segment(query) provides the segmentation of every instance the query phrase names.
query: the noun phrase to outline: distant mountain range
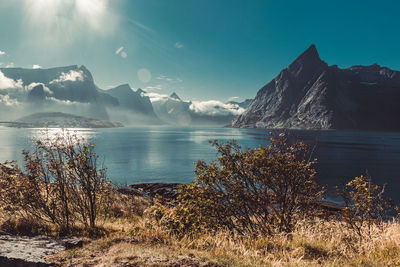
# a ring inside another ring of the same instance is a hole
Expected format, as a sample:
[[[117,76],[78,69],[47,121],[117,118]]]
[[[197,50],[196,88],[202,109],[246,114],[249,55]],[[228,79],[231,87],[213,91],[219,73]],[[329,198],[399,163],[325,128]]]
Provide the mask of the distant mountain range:
[[[244,112],[232,121],[231,126],[236,127],[265,128],[314,129],[345,129],[368,130],[382,130],[395,131],[400,130],[400,72],[374,64],[370,66],[355,66],[341,70],[336,65],[330,66],[320,59],[316,47],[312,45],[303,53],[287,68],[281,71],[279,75],[259,90],[255,98]]]
[[[175,93],[167,96],[152,98],[149,93],[139,88],[135,92],[127,83],[107,90],[100,89],[95,83],[91,73],[85,66],[70,66],[45,69],[0,68],[0,120],[5,121],[15,120],[23,116],[27,116],[33,113],[54,112],[59,112],[97,119],[102,121],[107,120],[119,121],[127,125],[157,125],[162,124],[185,125],[203,124],[222,125],[226,124],[243,111],[245,103],[223,103],[219,101],[207,101],[199,102],[184,101]]]
[[[219,101],[183,101],[175,92],[168,96],[157,96],[152,98],[152,104],[157,115],[161,120],[173,125],[217,125],[222,126],[229,123],[239,114],[243,112],[251,100],[246,100],[243,102],[233,102],[223,103]],[[146,96],[146,93],[142,94]]]

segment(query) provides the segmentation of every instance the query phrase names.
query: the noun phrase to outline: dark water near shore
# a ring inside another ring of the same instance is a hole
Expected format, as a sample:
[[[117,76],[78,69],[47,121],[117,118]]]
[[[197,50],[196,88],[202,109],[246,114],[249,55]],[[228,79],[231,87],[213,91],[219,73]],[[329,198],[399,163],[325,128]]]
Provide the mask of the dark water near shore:
[[[193,180],[194,162],[200,159],[208,161],[215,159],[216,153],[214,148],[210,146],[208,140],[213,139],[224,141],[235,139],[243,146],[255,147],[261,144],[268,145],[268,130],[216,128],[142,127],[138,128],[90,129],[78,129],[78,134],[88,138],[91,142],[96,143],[96,151],[104,161],[108,169],[108,176],[113,180],[121,184],[129,184],[143,182],[189,182]],[[319,175],[320,183],[333,187],[363,173],[367,170],[375,183],[388,184],[386,192],[400,204],[400,133],[384,132],[332,131],[290,131],[290,136],[303,140],[311,146],[315,148],[314,155],[318,160],[317,170]],[[18,160],[21,165],[23,158],[21,154],[22,149],[29,149],[32,144],[32,138],[38,137],[42,130],[38,129],[20,129],[0,127],[0,162],[13,159]]]

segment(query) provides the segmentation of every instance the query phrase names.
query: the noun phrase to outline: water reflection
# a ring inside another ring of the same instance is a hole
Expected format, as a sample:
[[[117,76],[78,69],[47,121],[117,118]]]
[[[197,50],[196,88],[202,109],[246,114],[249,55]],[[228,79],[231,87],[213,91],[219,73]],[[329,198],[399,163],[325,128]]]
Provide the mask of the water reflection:
[[[165,181],[176,182],[191,182],[194,177],[194,162],[200,159],[210,161],[215,159],[216,151],[207,141],[212,140],[226,141],[236,139],[242,147],[254,147],[268,144],[268,136],[269,130],[249,129],[160,127],[142,127],[138,128],[88,129],[74,129],[77,135],[86,139],[92,143],[96,143],[96,151],[107,167],[109,177],[118,183],[127,183]],[[309,146],[314,148],[314,155],[318,160],[317,169],[321,183],[333,187],[363,173],[367,170],[374,181],[380,184],[388,183],[387,191],[396,200],[400,202],[400,195],[396,193],[400,188],[400,133],[341,131],[289,131],[290,138],[304,140]],[[44,129],[20,129],[0,127],[0,161],[16,159],[22,162],[21,150],[32,148],[32,138],[40,138]],[[59,129],[49,129],[52,134],[58,133]]]

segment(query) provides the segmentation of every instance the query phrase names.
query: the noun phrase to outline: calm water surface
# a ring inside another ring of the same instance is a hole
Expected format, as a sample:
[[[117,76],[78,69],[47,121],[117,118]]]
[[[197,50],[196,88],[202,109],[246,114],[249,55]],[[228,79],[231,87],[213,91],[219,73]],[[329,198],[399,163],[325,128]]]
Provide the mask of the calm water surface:
[[[224,141],[235,139],[243,146],[255,147],[261,144],[268,144],[267,135],[269,130],[248,129],[210,128],[150,127],[130,128],[126,127],[109,129],[77,129],[78,133],[97,145],[96,152],[100,155],[108,169],[108,176],[113,180],[121,184],[128,184],[142,182],[191,182],[194,177],[194,162],[200,159],[208,161],[215,159],[216,153],[215,149],[209,145],[208,140],[213,139]],[[390,196],[400,203],[400,133],[384,132],[332,131],[290,131],[290,136],[303,140],[311,146],[315,148],[314,155],[318,160],[317,169],[321,183],[333,187],[363,173],[367,170],[372,177],[373,181],[380,184],[388,183],[387,191]],[[33,138],[40,136],[42,129],[21,129],[0,127],[0,162],[13,159],[22,162],[21,150],[31,148]]]

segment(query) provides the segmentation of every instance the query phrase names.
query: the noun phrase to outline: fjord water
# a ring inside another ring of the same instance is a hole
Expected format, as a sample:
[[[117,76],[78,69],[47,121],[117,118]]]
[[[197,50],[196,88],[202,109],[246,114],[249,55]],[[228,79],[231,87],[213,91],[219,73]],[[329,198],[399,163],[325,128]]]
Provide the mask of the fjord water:
[[[241,146],[255,147],[268,144],[268,136],[269,130],[253,129],[193,127],[161,127],[114,128],[108,129],[73,129],[81,136],[96,144],[96,151],[107,168],[109,178],[122,185],[127,184],[146,182],[191,182],[194,177],[194,162],[201,159],[207,161],[215,159],[216,151],[207,141],[212,140],[226,141],[236,139]],[[400,133],[392,132],[328,131],[289,131],[291,138],[305,141],[314,151],[313,156],[318,159],[317,169],[320,183],[328,186],[332,189],[334,185],[339,185],[352,178],[368,171],[375,183],[382,184],[387,183],[386,193],[400,204],[400,137]],[[21,151],[32,147],[32,138],[38,138],[44,129],[23,129],[0,127],[0,163],[9,160],[18,160],[19,164],[23,164],[23,157]],[[56,128],[49,131],[58,131]]]

